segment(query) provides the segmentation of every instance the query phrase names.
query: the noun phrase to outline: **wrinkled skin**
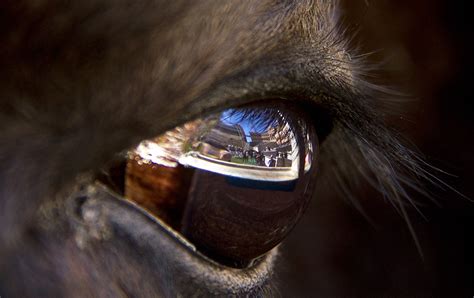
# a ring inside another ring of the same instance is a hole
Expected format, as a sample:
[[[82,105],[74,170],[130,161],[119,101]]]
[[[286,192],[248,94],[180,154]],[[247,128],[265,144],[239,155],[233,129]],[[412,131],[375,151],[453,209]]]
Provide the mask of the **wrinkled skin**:
[[[267,296],[276,294],[278,284],[273,281],[275,266],[279,265],[277,248],[267,254],[261,262],[248,269],[232,269],[207,261],[184,246],[150,216],[113,196],[94,182],[94,173],[116,153],[194,118],[228,107],[271,98],[290,100],[303,98],[313,106],[327,111],[335,125],[321,147],[321,182],[315,197],[329,197],[335,188],[329,184],[331,163],[340,146],[367,135],[369,144],[381,144],[378,150],[391,144],[377,109],[359,88],[359,63],[351,54],[339,27],[337,9],[331,1],[124,1],[52,1],[3,1],[0,5],[0,123],[2,130],[0,137],[0,244],[0,296],[146,296],[189,296],[234,295]],[[361,193],[367,199],[381,197],[377,191],[370,190]],[[412,248],[408,261],[417,259],[416,248]]]

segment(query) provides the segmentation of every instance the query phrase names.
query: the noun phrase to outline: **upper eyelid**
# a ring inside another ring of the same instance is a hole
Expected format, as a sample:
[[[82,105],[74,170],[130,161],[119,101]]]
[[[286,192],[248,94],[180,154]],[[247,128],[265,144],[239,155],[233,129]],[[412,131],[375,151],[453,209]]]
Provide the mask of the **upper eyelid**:
[[[181,117],[171,128],[198,117],[204,116],[220,110],[260,101],[264,102],[270,99],[277,99],[288,102],[298,100],[323,107],[337,115],[344,116],[336,111],[335,107],[346,110],[352,105],[357,103],[358,94],[354,94],[341,92],[341,87],[346,90],[353,90],[346,77],[333,77],[331,82],[310,65],[296,64],[290,62],[282,63],[272,63],[271,61],[261,65],[257,64],[248,69],[219,80],[203,94],[189,102],[180,112]]]

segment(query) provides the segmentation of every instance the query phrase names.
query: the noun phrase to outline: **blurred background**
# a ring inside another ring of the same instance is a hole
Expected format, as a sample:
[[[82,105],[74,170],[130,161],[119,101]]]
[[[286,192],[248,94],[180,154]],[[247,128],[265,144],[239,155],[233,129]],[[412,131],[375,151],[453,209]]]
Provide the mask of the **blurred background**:
[[[321,193],[312,202],[302,221],[285,242],[278,276],[281,294],[286,297],[335,296],[365,296],[472,297],[474,293],[474,204],[452,191],[431,187],[430,191],[437,197],[438,206],[424,197],[416,198],[423,203],[422,210],[426,220],[412,209],[410,215],[423,250],[424,258],[420,256],[403,219],[379,195],[369,188],[359,190],[363,206],[376,225],[369,224],[365,218],[345,201],[331,192]],[[471,51],[473,20],[466,2],[433,0],[365,1],[342,0],[342,19],[350,35],[355,34],[354,44],[361,53],[374,52],[368,60],[381,66],[374,80],[381,84],[393,86],[417,100],[406,105],[403,117],[387,118],[388,122],[397,126],[410,141],[425,155],[430,163],[453,175],[439,175],[445,182],[468,197],[474,198],[474,140],[474,104],[471,96],[473,63]]]

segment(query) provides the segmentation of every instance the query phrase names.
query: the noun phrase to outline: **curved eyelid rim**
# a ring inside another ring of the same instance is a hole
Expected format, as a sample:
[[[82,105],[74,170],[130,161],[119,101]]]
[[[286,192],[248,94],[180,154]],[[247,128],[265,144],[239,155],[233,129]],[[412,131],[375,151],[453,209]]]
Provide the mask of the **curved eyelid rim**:
[[[90,194],[84,193],[80,198],[84,201],[80,204],[82,207],[87,199],[93,197],[105,202],[106,203],[114,203],[133,210],[152,223],[171,238],[174,241],[193,255],[202,262],[205,262],[211,266],[210,270],[214,271],[214,279],[221,279],[218,275],[222,274],[223,270],[228,270],[232,271],[232,274],[239,274],[239,278],[247,280],[245,283],[252,284],[254,279],[253,275],[257,274],[259,280],[263,276],[269,276],[271,272],[274,261],[278,254],[278,246],[263,255],[263,259],[259,258],[259,262],[254,262],[251,267],[241,268],[230,267],[219,263],[211,259],[198,251],[195,246],[157,217],[153,215],[146,210],[135,203],[126,199],[118,193],[112,191],[98,180],[93,185],[93,190],[89,187]],[[97,195],[100,193],[104,195]],[[196,266],[196,264],[191,265]]]
[[[154,216],[145,209],[136,203],[132,201],[127,199],[121,195],[111,190],[100,181],[96,181],[95,186],[101,191],[105,192],[111,197],[117,200],[126,205],[138,210],[148,218],[157,224],[167,233],[177,240],[183,245],[194,252],[198,252],[196,248],[192,243],[188,241],[182,236],[177,232],[170,227],[163,221],[159,217]]]

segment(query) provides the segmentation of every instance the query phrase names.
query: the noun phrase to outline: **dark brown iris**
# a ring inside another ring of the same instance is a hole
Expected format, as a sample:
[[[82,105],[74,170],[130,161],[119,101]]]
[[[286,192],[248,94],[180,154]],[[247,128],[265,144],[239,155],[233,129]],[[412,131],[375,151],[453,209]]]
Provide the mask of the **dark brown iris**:
[[[147,163],[139,163],[140,157],[134,156],[127,160],[125,176],[125,197],[133,201],[157,216],[178,231],[181,226],[181,221],[187,198],[187,194],[186,190],[190,187],[191,180],[194,170],[181,166],[173,167],[168,167],[160,165]]]

